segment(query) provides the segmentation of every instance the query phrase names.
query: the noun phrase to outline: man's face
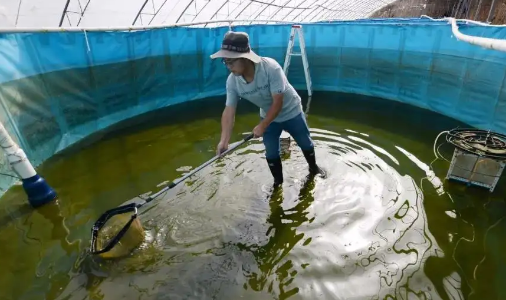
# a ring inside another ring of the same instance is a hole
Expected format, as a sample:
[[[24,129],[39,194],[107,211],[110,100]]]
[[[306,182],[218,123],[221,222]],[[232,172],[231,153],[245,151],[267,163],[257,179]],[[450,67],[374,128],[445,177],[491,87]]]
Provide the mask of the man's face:
[[[236,76],[242,76],[244,72],[244,63],[242,59],[234,59],[226,58],[222,60],[225,65],[226,65],[230,72],[234,74]]]

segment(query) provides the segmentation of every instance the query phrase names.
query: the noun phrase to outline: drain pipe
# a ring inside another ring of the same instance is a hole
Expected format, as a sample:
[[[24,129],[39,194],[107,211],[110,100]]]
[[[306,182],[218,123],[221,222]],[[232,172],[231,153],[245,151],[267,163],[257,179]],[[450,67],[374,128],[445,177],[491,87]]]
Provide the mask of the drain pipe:
[[[3,125],[0,122],[0,146],[3,150],[12,169],[21,179],[23,188],[28,197],[28,201],[32,207],[38,207],[50,202],[57,197],[56,193],[47,183],[43,178],[38,175],[28,159],[25,153],[12,139]]]
[[[485,48],[506,52],[506,40],[501,40],[497,39],[480,37],[467,35],[461,33],[458,28],[456,18],[446,18],[449,20],[452,27],[452,32],[457,39]],[[480,22],[471,22],[478,24]],[[489,25],[484,25],[487,26]]]

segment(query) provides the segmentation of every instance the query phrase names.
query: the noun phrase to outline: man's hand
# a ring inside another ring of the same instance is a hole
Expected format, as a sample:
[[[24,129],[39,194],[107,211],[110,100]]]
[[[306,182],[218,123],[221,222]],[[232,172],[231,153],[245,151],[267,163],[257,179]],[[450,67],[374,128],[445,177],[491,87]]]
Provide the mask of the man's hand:
[[[273,97],[273,103],[267,113],[265,118],[253,129],[253,133],[256,138],[263,136],[264,133],[266,129],[274,119],[278,116],[281,111],[283,103],[283,94],[274,94]]]
[[[269,126],[277,117],[280,113],[283,107],[284,97],[284,92],[286,89],[287,84],[287,80],[282,68],[278,63],[278,66],[268,72],[268,77],[270,88],[270,92],[273,100],[271,105],[262,121],[254,128],[253,133],[256,138],[261,137]]]
[[[235,116],[235,106],[226,106],[222,114],[221,122],[222,128],[221,136],[220,141],[217,147],[216,152],[217,155],[221,155],[225,151],[228,149],[228,145],[234,124]]]
[[[228,143],[221,141],[220,141],[217,147],[216,154],[216,155],[220,155],[228,149]]]
[[[255,138],[262,137],[266,129],[265,125],[262,122],[256,126],[253,130],[253,133]]]

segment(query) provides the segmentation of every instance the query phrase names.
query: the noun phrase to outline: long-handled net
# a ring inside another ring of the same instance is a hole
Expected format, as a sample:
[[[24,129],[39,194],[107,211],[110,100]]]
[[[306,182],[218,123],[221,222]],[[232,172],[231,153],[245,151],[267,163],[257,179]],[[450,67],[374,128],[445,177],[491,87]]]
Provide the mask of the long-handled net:
[[[242,140],[230,146],[227,150],[211,159],[193,170],[178,180],[170,183],[158,192],[139,202],[134,202],[108,210],[99,217],[92,228],[91,249],[91,253],[107,259],[123,257],[129,254],[144,241],[144,229],[138,215],[138,209],[193,175],[219,158],[229,153],[254,137],[252,133]]]

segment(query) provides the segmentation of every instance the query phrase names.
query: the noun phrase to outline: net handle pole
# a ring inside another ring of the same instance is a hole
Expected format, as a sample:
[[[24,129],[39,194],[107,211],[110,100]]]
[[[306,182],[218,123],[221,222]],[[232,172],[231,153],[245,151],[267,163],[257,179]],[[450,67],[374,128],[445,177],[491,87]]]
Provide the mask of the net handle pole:
[[[247,136],[240,141],[236,143],[221,154],[215,156],[206,162],[194,169],[190,172],[178,180],[170,183],[170,184],[154,194],[149,196],[148,198],[136,206],[139,207],[150,202],[161,194],[174,187],[185,180],[204,168],[213,162],[222,157],[233,151],[254,137],[253,132]]]
[[[108,210],[96,221],[92,229],[91,249],[91,253],[96,254],[104,253],[112,249],[116,245],[126,232],[134,220],[138,217],[136,209],[151,201],[164,192],[176,186],[176,185],[190,177],[219,158],[229,153],[254,137],[254,135],[250,134],[241,141],[237,142],[231,146],[227,150],[220,154],[215,156],[211,159],[193,170],[183,177],[175,182],[172,182],[167,186],[158,192],[148,197],[149,198],[140,203],[133,203]],[[109,241],[105,248],[101,250],[96,250],[96,245],[98,232],[109,218],[115,215],[126,212],[131,210],[135,211],[130,220],[113,239]]]

